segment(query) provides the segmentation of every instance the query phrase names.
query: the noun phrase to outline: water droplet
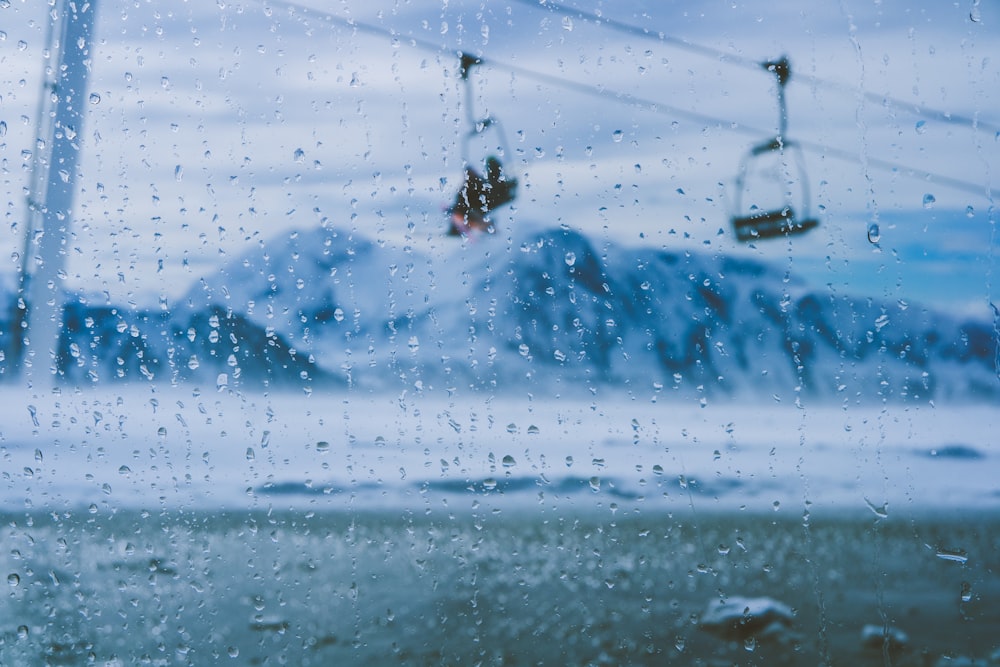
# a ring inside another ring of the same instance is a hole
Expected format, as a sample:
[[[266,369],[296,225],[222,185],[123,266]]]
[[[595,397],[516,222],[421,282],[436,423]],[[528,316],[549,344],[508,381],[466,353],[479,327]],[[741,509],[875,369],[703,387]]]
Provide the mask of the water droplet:
[[[98,105],[101,101],[101,96],[97,93],[91,93],[89,96],[89,102],[94,105]]]
[[[965,212],[967,217],[970,218],[974,217],[975,213],[974,207],[970,205],[966,207]]]
[[[167,429],[165,427],[161,426],[160,428],[159,426],[157,433],[158,437],[162,438],[166,437],[167,433]]]
[[[234,646],[230,646],[228,649],[228,654],[230,658],[237,658],[239,655],[239,650],[238,648]]]
[[[574,266],[576,261],[576,257],[575,253],[571,252],[567,252],[565,256],[565,263],[569,266]]]
[[[589,484],[591,489],[595,492],[600,492],[601,481],[598,476],[592,476],[589,480]]]
[[[181,165],[176,165],[174,171],[174,176],[176,181],[180,182],[183,178],[183,169]]]
[[[867,233],[869,242],[873,244],[878,244],[880,240],[880,229],[878,223],[872,222],[868,227],[868,231]]]
[[[339,307],[334,310],[334,314],[333,314],[335,321],[340,322],[344,321],[344,311]]]
[[[961,593],[960,598],[962,602],[970,602],[973,596],[971,584],[964,580],[961,584]]]
[[[574,26],[573,22],[571,18],[567,16],[568,17],[563,17],[562,22],[562,26],[564,30],[568,31],[572,31]]]
[[[255,453],[253,449],[254,448],[248,447],[246,450],[246,460],[251,461],[255,460]]]
[[[126,476],[130,475],[132,472],[130,468],[126,465],[121,465],[118,471],[120,475]]]
[[[505,455],[502,460],[502,465],[505,467],[513,467],[516,463],[515,458],[510,455]]]
[[[192,356],[188,362],[188,368],[192,370],[196,370],[200,366],[200,362],[198,360],[196,356]]]
[[[884,503],[880,506],[875,505],[874,503],[867,498],[864,498],[865,502],[871,511],[875,514],[880,518],[888,518],[888,503]]]
[[[622,141],[623,137],[623,131],[621,130],[615,130],[612,135],[614,142],[618,143]]]
[[[6,121],[4,121],[0,120],[0,137],[2,137],[6,135],[7,131],[7,125]]]
[[[751,652],[755,651],[756,645],[756,641],[755,637],[751,636],[744,639],[744,647],[746,651]]]
[[[294,161],[299,163],[303,162],[304,158],[304,150],[301,148],[297,148],[293,154]]]
[[[19,575],[15,573],[8,574],[7,580],[8,584],[12,587],[16,587],[20,584],[20,579]]]
[[[926,121],[920,119],[915,125],[915,131],[919,134],[923,134],[927,131],[926,125]]]
[[[28,638],[29,634],[29,628],[25,625],[20,625],[17,629],[17,636],[19,640],[23,640]]]
[[[935,204],[936,200],[935,195],[928,193],[923,196],[923,208],[927,209],[931,208]]]
[[[936,552],[937,557],[943,560],[965,564],[968,560],[968,556],[966,551],[962,549],[955,549],[939,548]]]
[[[269,446],[270,437],[271,433],[269,430],[263,430],[260,446],[263,448],[265,448]]]
[[[325,453],[329,451],[330,447],[329,443],[326,441],[320,441],[316,443],[316,449],[318,452]]]
[[[32,405],[28,405],[27,408],[31,417],[34,426],[37,427],[40,425],[37,416],[37,408]]]
[[[565,462],[567,467],[571,467],[573,464],[574,460],[572,456],[566,456]]]
[[[488,478],[483,481],[483,486],[485,490],[490,491],[495,490],[497,486],[497,481],[492,478]]]

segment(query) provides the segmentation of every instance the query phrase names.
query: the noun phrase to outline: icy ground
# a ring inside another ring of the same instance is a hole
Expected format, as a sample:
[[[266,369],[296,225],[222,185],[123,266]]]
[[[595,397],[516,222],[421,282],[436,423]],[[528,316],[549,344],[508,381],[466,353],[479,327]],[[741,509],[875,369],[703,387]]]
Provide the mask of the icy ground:
[[[0,501],[5,509],[124,509],[287,508],[340,511],[384,508],[439,512],[571,507],[604,511],[777,512],[783,516],[850,511],[884,514],[1000,508],[1000,476],[998,472],[1000,412],[992,405],[795,406],[787,403],[683,403],[612,398],[491,397],[485,394],[447,395],[292,394],[254,395],[132,385],[97,391],[65,389],[48,394],[7,388],[2,393]]]

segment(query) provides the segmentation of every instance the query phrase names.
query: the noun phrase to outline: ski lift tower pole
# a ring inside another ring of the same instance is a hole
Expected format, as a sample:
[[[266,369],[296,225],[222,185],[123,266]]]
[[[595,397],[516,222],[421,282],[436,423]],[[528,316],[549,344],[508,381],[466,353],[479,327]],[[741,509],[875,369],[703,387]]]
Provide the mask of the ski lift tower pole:
[[[15,354],[25,376],[41,380],[44,372],[55,374],[59,369],[59,339],[63,324],[64,299],[62,281],[71,226],[87,94],[87,84],[93,56],[93,34],[97,0],[57,0],[50,10],[50,26],[43,87],[36,127],[37,136],[29,196],[25,246],[21,262],[19,317],[14,335]]]

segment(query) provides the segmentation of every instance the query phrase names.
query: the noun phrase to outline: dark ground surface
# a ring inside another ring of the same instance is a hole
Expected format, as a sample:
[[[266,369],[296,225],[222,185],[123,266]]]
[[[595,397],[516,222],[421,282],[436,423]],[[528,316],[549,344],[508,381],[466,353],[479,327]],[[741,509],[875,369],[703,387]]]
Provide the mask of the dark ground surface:
[[[207,665],[540,665],[937,665],[944,657],[988,658],[1000,644],[1000,516],[880,520],[872,514],[834,520],[778,520],[771,516],[709,516],[682,518],[653,513],[627,516],[581,512],[448,516],[396,513],[323,514],[247,512],[81,513],[2,515],[0,566],[6,598],[0,608],[0,665]],[[794,608],[792,629],[769,636],[723,640],[699,627],[698,620],[710,603],[731,596],[770,596]],[[896,626],[911,638],[903,651],[861,645],[863,625]]]

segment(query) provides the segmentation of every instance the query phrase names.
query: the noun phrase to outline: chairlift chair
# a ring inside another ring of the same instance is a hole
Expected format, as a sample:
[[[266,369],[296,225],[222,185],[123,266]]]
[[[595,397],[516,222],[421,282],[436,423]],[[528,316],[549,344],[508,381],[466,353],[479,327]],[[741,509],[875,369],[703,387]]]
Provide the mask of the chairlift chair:
[[[777,61],[766,62],[761,65],[776,76],[778,84],[779,131],[776,137],[752,147],[741,161],[735,184],[733,215],[731,220],[737,239],[743,243],[765,239],[800,235],[818,226],[818,220],[809,214],[809,184],[801,148],[796,142],[787,138],[787,115],[784,90],[791,73],[789,61],[784,57]],[[750,199],[748,207],[744,208],[744,199]]]

